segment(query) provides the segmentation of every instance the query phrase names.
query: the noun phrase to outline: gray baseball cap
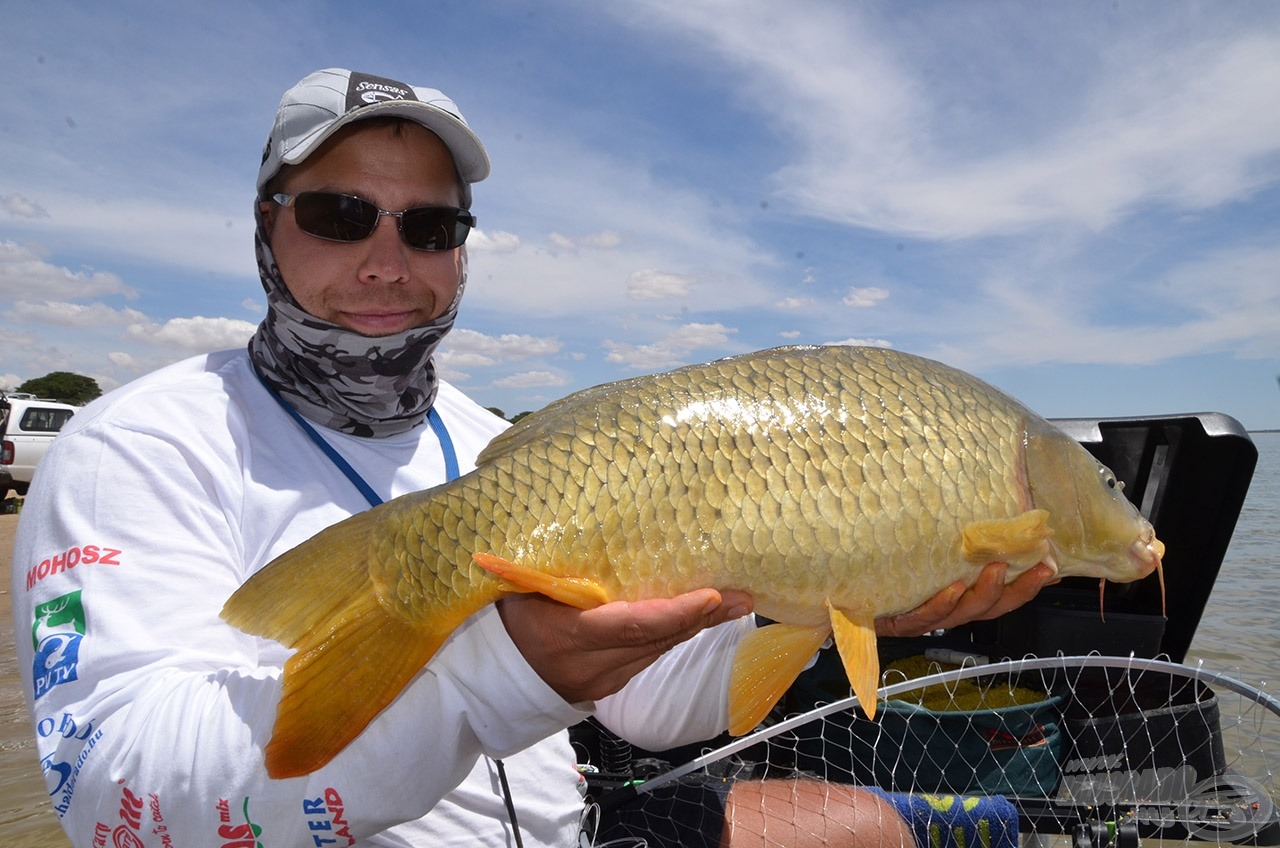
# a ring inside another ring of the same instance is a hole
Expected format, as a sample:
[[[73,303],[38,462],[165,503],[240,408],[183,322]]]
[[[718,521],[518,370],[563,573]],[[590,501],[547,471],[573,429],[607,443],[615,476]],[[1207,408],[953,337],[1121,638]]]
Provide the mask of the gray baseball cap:
[[[394,116],[414,121],[437,135],[449,149],[463,183],[466,204],[470,201],[470,184],[486,179],[490,171],[490,162],[482,143],[470,128],[452,100],[436,89],[408,85],[392,79],[336,68],[313,72],[283,94],[266,147],[256,183],[259,193],[283,165],[300,163],[324,141],[341,128],[353,122],[373,117]]]

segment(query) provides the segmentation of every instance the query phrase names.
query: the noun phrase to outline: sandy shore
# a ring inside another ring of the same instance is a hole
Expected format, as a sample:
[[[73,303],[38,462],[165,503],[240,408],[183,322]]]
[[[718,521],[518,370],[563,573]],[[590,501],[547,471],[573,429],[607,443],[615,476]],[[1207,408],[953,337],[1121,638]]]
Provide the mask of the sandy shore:
[[[70,845],[53,812],[38,762],[31,725],[27,716],[20,684],[15,653],[9,587],[14,535],[18,521],[18,515],[0,515],[0,574],[4,575],[0,583],[0,844],[8,848],[66,848]]]

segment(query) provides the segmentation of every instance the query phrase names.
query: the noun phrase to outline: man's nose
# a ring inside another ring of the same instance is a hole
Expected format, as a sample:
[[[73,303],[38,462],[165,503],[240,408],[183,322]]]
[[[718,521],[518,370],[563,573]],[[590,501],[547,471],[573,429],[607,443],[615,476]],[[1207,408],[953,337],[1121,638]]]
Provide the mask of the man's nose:
[[[392,282],[408,280],[409,268],[406,252],[410,249],[403,241],[398,229],[399,218],[389,215],[381,215],[372,234],[365,242],[367,248],[360,270],[360,279],[369,282]]]

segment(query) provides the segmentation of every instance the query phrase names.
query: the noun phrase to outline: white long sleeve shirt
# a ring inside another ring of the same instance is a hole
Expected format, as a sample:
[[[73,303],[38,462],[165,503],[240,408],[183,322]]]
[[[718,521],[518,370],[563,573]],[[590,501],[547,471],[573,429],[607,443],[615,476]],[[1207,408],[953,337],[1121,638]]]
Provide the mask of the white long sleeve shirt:
[[[224,602],[253,572],[316,532],[368,507],[360,493],[261,386],[243,352],[230,351],[186,360],[131,383],[78,412],[44,458],[26,501],[15,544],[12,596],[19,662],[52,804],[75,846],[213,846],[224,848],[371,845],[514,845],[493,758],[503,758],[525,845],[572,845],[582,809],[574,754],[564,731],[595,706],[613,729],[654,747],[712,737],[725,726],[728,662],[746,623],[707,630],[598,705],[568,705],[526,664],[491,606],[467,620],[392,704],[331,762],[308,776],[274,781],[265,774],[261,751],[270,737],[287,648],[238,631],[218,618]],[[446,479],[441,444],[426,423],[405,434],[373,440],[316,428],[384,500],[435,485]],[[435,406],[452,439],[463,473],[505,423],[442,382]]]

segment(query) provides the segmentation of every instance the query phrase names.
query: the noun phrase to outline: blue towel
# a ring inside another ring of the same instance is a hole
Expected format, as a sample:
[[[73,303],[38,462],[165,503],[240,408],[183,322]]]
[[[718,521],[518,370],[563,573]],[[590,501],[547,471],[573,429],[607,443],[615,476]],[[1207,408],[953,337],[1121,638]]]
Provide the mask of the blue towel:
[[[968,796],[890,793],[870,787],[864,787],[880,795],[893,805],[911,828],[919,848],[1019,848],[1019,822],[1017,810],[1009,800],[1002,796]]]

